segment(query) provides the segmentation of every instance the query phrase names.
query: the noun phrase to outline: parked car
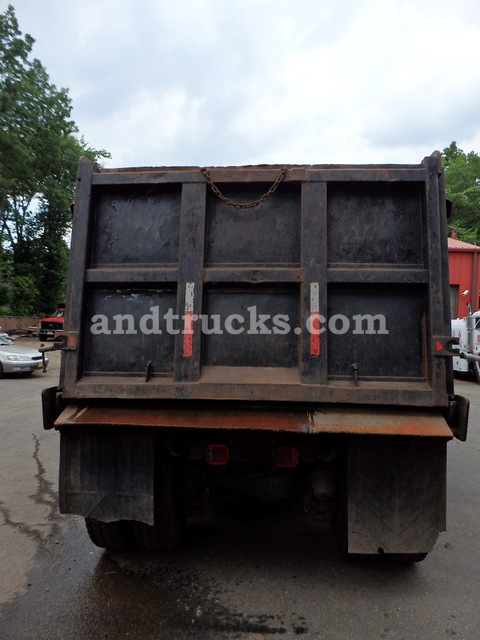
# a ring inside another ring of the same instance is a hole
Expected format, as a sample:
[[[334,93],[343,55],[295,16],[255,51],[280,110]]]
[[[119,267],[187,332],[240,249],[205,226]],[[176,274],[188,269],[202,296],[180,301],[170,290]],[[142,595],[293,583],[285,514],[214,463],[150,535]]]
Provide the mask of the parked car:
[[[36,349],[18,344],[14,344],[12,340],[0,335],[0,377],[4,374],[10,373],[31,374],[43,365],[41,353]],[[48,357],[45,362],[48,363]]]
[[[49,317],[44,318],[39,321],[37,335],[40,340],[46,340],[50,337],[54,338],[63,332],[64,324],[65,304],[59,304],[56,311]]]
[[[2,331],[2,327],[0,325],[0,336],[12,340],[12,341],[16,339],[17,336],[13,335],[10,335],[6,332]]]

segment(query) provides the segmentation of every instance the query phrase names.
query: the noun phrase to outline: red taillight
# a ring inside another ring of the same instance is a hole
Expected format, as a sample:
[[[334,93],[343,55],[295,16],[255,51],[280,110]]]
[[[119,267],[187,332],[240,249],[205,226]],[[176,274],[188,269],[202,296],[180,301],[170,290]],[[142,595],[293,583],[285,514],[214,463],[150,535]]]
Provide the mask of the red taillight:
[[[205,457],[207,464],[217,466],[222,466],[227,464],[229,456],[229,451],[227,445],[215,444],[211,444],[206,446],[205,453]]]
[[[275,460],[275,464],[277,467],[288,468],[292,468],[298,466],[299,460],[299,455],[298,450],[294,447],[276,447],[274,454]]]

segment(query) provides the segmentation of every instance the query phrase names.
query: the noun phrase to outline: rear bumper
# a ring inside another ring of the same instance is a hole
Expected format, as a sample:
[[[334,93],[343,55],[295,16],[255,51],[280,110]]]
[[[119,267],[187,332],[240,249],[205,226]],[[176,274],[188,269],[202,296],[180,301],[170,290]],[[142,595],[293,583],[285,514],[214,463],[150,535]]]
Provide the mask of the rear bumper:
[[[261,409],[247,407],[233,408],[228,405],[199,404],[193,406],[189,403],[187,408],[146,405],[140,408],[132,407],[130,403],[92,405],[80,403],[68,405],[54,422],[55,428],[66,428],[70,426],[95,425],[204,429],[261,430],[307,434],[312,433],[371,435],[392,435],[453,438],[452,432],[439,410],[420,410],[397,408],[320,406],[313,410]]]

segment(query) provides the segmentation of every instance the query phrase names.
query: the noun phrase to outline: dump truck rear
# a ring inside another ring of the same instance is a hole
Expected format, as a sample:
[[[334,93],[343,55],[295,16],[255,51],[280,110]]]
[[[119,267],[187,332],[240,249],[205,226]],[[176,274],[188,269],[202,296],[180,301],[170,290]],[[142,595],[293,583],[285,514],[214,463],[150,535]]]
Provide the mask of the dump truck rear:
[[[455,343],[450,334],[445,197],[440,155],[436,153],[416,165],[319,165],[102,169],[84,158],[80,161],[76,191],[60,383],[43,394],[44,425],[61,433],[59,488],[60,512],[85,516],[89,535],[97,546],[114,548],[171,549],[179,543],[188,516],[204,513],[212,499],[242,492],[264,501],[300,500],[310,517],[330,521],[340,553],[422,560],[445,527],[447,441],[466,438],[468,401],[454,394],[451,358]]]

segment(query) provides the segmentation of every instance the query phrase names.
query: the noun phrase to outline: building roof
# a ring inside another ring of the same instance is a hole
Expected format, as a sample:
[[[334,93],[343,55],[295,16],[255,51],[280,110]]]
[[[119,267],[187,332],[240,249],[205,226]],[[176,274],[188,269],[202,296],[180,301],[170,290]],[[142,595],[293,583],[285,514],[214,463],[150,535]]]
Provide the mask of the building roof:
[[[448,252],[465,252],[480,253],[480,246],[464,242],[457,239],[452,238],[448,237]]]

